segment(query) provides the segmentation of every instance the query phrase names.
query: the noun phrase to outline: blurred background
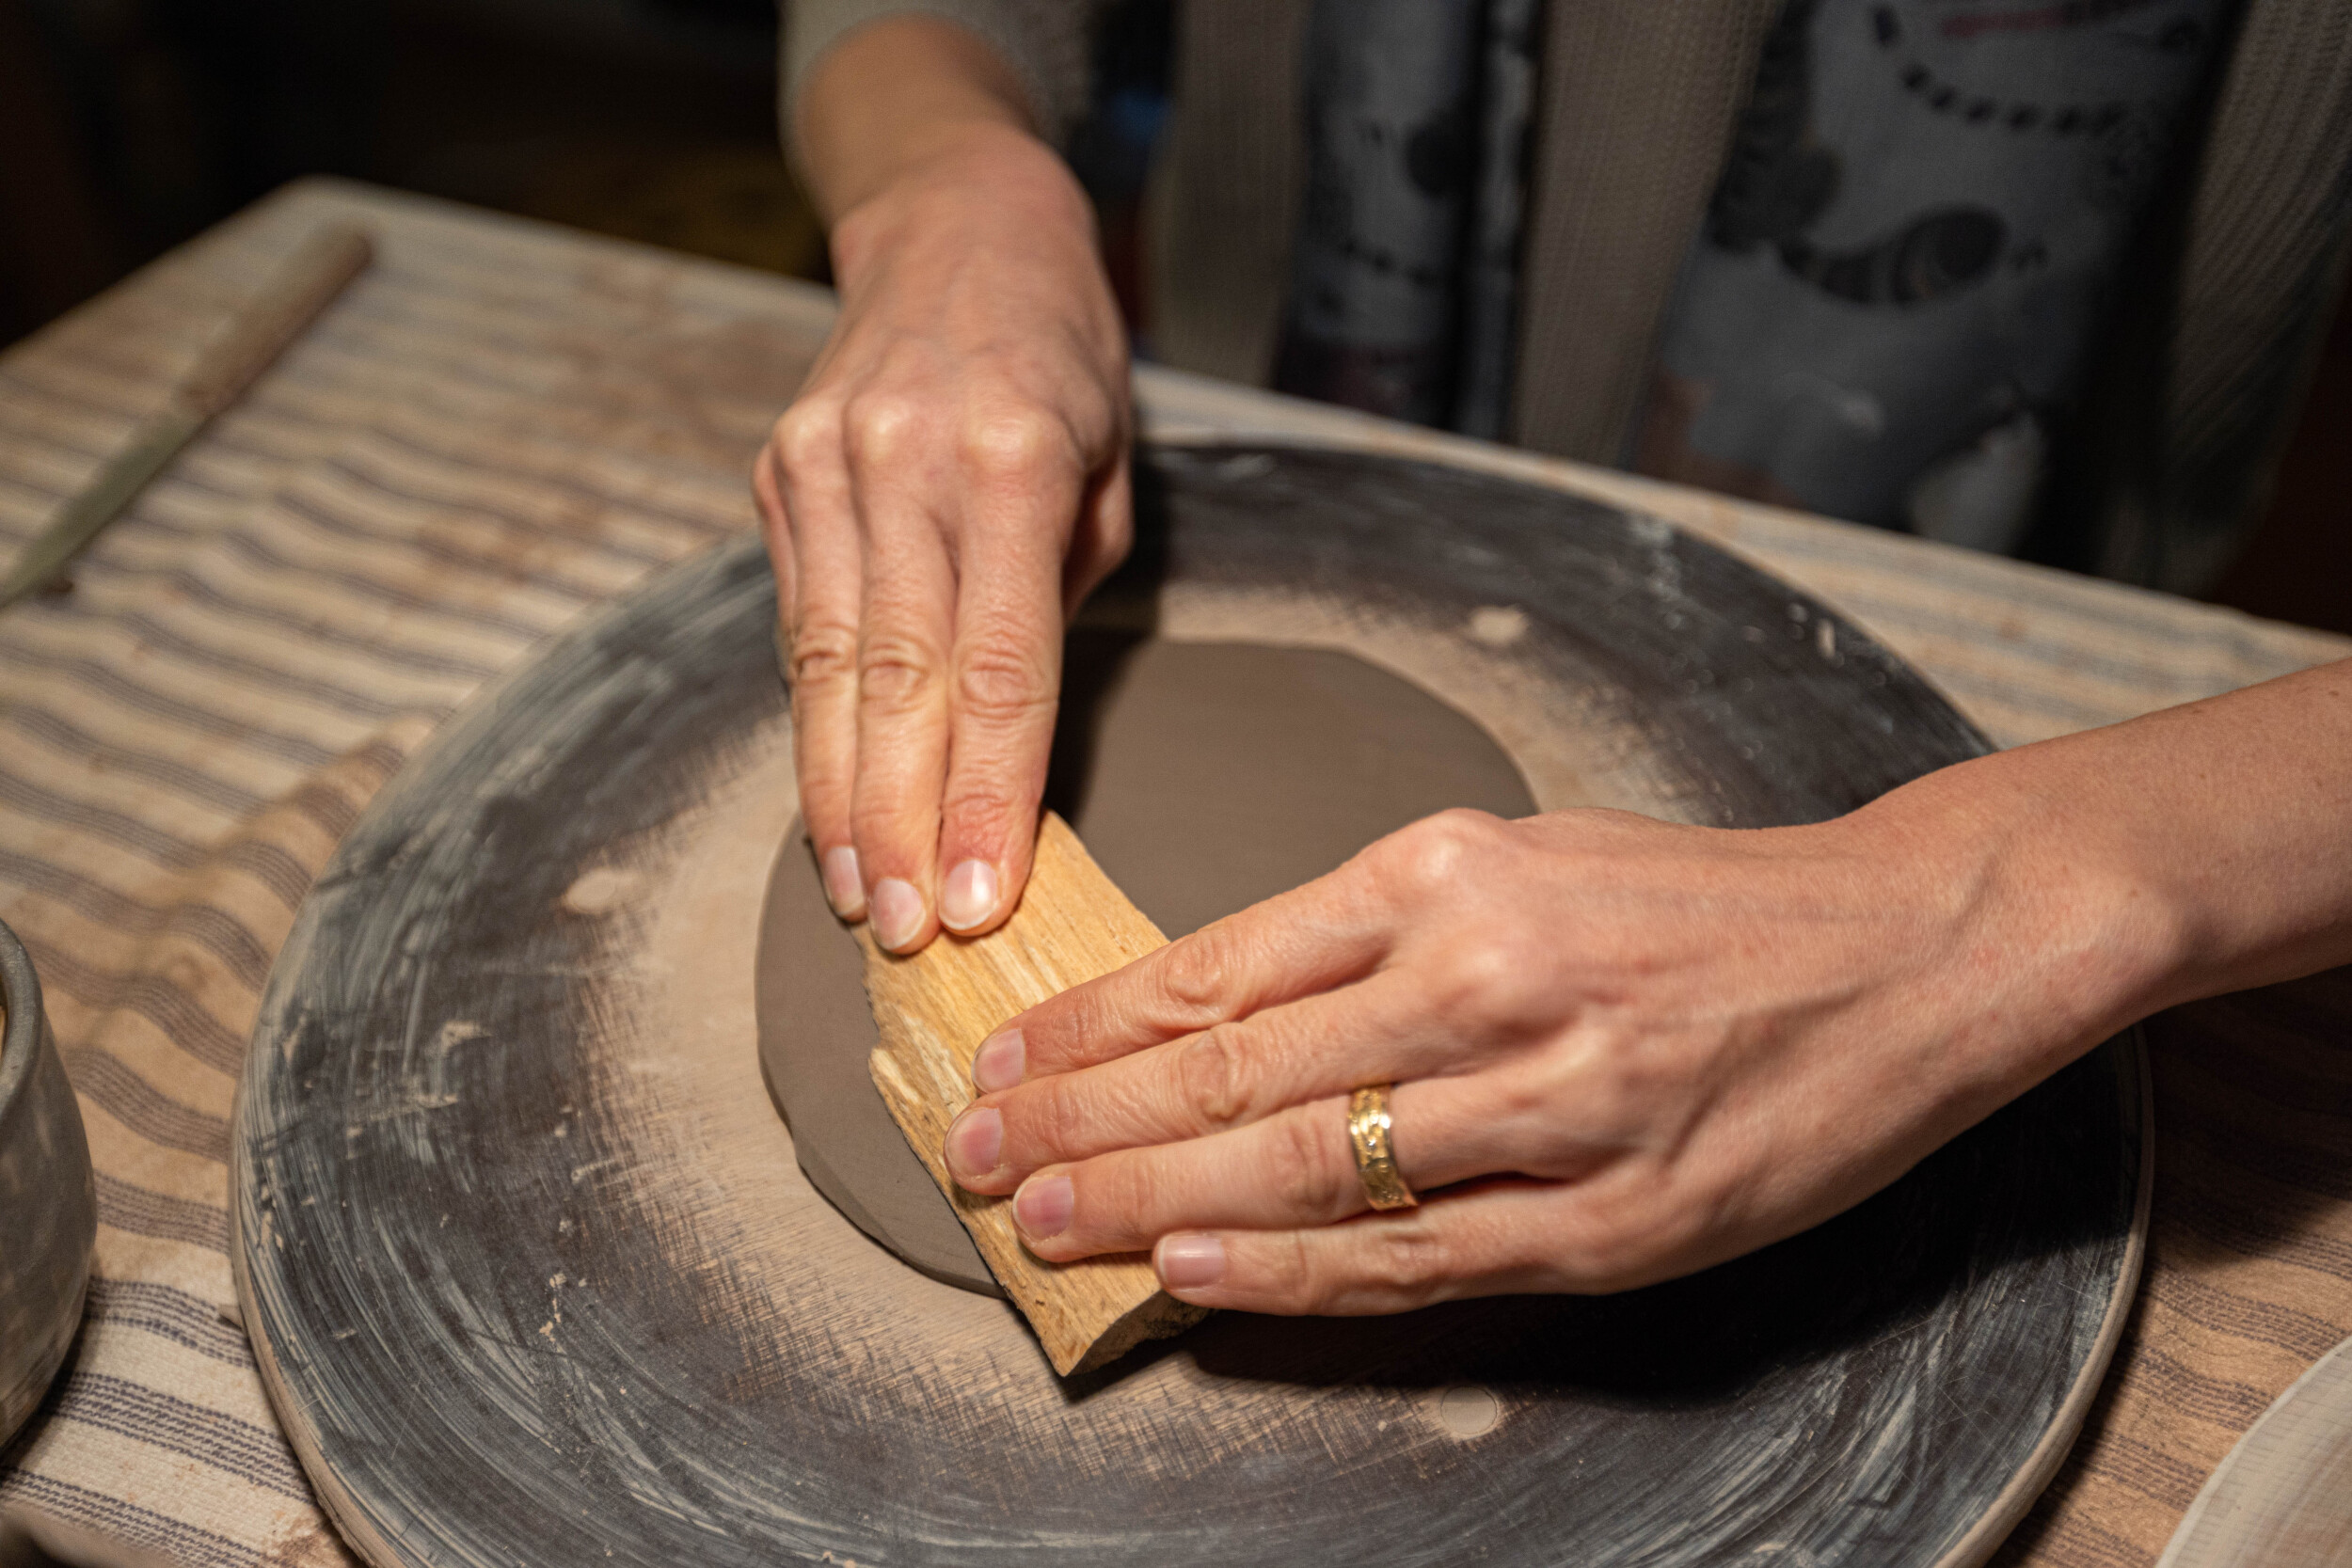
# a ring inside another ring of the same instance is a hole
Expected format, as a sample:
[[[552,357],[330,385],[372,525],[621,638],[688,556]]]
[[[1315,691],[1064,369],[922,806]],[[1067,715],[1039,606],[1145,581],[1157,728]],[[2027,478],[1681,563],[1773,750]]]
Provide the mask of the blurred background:
[[[822,235],[778,152],[775,126],[775,4],[766,0],[0,0],[0,217],[8,242],[0,261],[0,336],[10,340],[291,178],[319,172],[344,175],[806,277],[823,269]]]
[[[816,281],[828,276],[822,231],[778,150],[775,121],[777,18],[771,0],[0,0],[0,345],[9,343],[287,180],[310,173],[339,174]],[[2342,305],[2267,514],[2209,598],[2260,614],[2352,633],[2352,532],[2344,523],[2352,480],[2352,324]],[[1102,212],[1113,280],[1133,283],[1140,192],[1165,104],[1164,46],[1172,0],[1123,0],[1100,36],[1097,110],[1069,150]]]

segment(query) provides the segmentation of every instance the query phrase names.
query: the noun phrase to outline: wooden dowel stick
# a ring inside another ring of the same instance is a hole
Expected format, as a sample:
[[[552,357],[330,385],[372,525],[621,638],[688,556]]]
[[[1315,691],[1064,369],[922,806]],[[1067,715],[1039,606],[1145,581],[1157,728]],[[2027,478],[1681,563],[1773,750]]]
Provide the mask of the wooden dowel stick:
[[[195,368],[175,387],[165,408],[142,423],[127,446],[112,456],[32,542],[0,583],[0,610],[50,583],[72,557],[101,532],[207,423],[239,397],[369,262],[373,246],[365,233],[347,225],[329,225],[313,231],[291,253],[207,347]]]

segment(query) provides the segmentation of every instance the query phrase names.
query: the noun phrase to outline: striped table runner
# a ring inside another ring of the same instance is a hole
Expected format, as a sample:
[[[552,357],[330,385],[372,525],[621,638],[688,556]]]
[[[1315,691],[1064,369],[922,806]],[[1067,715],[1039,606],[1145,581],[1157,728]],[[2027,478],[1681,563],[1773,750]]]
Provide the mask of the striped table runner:
[[[652,571],[749,524],[745,467],[831,319],[824,294],[772,278],[341,184],[294,186],[0,358],[0,557],[29,537],[127,435],[268,262],[324,218],[358,218],[376,231],[379,262],[246,402],[204,436],[75,569],[73,591],[0,614],[0,913],[32,950],[89,1130],[102,1203],[97,1287],[76,1355],[27,1433],[0,1457],[0,1505],[32,1507],[207,1568],[346,1560],[274,1423],[234,1311],[224,1211],[227,1113],[258,993],[307,886],[366,802],[437,722],[543,638]],[[2274,1394],[2352,1325],[2352,983],[2341,975],[2182,1011],[2158,1025],[2159,1197],[2151,1278],[2088,1439],[2007,1555],[2032,1563],[2152,1563],[2197,1485]],[[1837,603],[1922,666],[2003,741],[2063,732],[2336,657],[2344,643],[2177,602],[1376,423],[1179,376],[1146,372],[1147,418],[1157,432],[1309,438],[1445,455],[1626,499],[1720,539]]]

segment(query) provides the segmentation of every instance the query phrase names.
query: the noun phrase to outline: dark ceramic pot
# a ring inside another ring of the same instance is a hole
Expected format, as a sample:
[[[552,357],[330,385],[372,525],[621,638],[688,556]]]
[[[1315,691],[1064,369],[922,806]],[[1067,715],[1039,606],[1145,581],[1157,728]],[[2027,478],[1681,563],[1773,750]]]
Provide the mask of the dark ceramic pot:
[[[5,1033],[0,1033],[0,1444],[13,1434],[37,1406],[73,1339],[83,1311],[95,1237],[95,1194],[85,1130],[42,1007],[39,984],[25,950],[5,925],[0,925],[0,1004],[6,1010]]]

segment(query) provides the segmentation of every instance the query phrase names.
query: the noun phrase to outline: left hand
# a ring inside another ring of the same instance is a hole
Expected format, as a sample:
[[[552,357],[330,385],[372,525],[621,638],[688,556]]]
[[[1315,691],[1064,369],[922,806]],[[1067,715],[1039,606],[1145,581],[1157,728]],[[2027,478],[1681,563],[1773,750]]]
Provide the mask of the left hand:
[[[1127,348],[1083,190],[1051,149],[1013,128],[979,123],[913,165],[835,224],[833,240],[842,307],[823,353],[753,472],[787,631],[800,803],[831,904],[843,919],[870,918],[875,941],[893,953],[914,952],[946,927],[968,936],[993,927],[1017,902],[1029,870],[1058,696],[1061,641],[1067,616],[1124,555],[1131,534]]]
[[[1329,876],[1223,921],[1017,1017],[984,1044],[974,1069],[983,1095],[948,1132],[949,1166],[972,1192],[1010,1194],[1025,1243],[1049,1261],[1150,1248],[1169,1292],[1197,1305],[1285,1313],[1380,1313],[1482,1292],[1615,1291],[1693,1271],[1810,1227],[1889,1183],[1931,1150],[2134,1017],[2149,976],[2168,961],[2162,929],[2111,917],[2133,904],[2096,869],[1973,816],[1946,783],[1819,826],[1748,832],[1689,828],[1610,811],[1563,812],[1515,822],[1449,812],[1386,838]],[[1350,1089],[1391,1081],[1394,1153],[1420,1208],[1368,1213],[1344,1126]]]

